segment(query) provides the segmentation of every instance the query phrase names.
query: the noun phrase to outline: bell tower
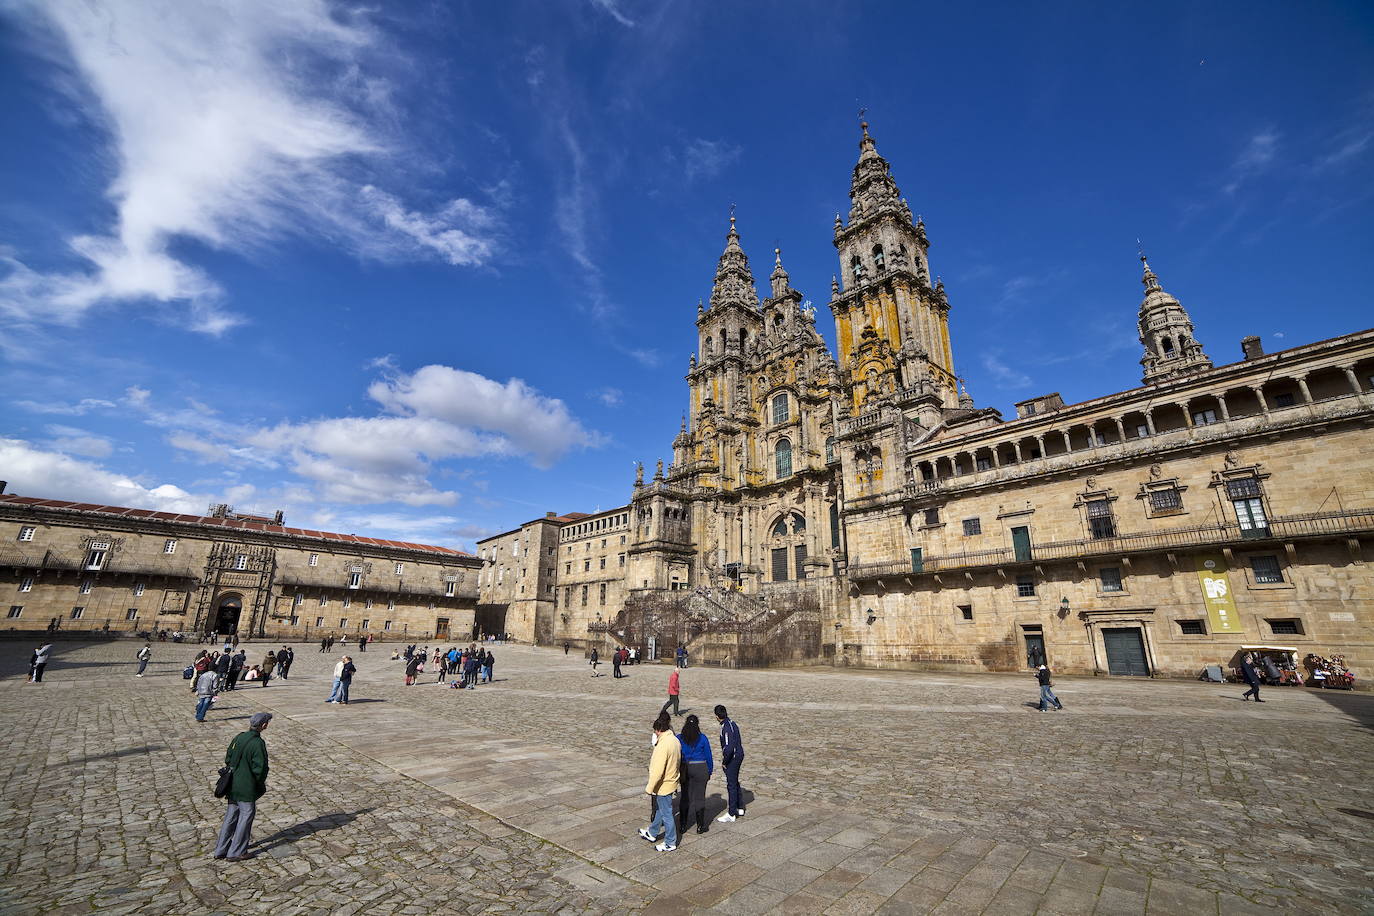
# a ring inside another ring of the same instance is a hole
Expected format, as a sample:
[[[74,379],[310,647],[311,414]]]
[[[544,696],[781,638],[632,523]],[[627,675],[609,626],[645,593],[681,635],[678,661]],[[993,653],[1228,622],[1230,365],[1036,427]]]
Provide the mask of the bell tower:
[[[871,408],[871,402],[895,398],[901,393],[918,390],[936,396],[944,408],[961,406],[948,331],[949,304],[942,282],[931,284],[927,254],[929,246],[923,222],[914,219],[892,176],[889,164],[879,153],[863,121],[859,160],[853,170],[850,195],[851,208],[847,225],[837,213],[833,236],[844,284],[833,280],[831,309],[836,321],[839,364],[851,393],[850,409],[857,413]]]
[[[1142,283],[1145,287],[1145,295],[1138,314],[1139,339],[1146,349],[1141,364],[1144,370],[1142,381],[1147,385],[1210,369],[1212,364],[1193,334],[1193,325],[1187,312],[1176,298],[1164,291],[1142,252],[1140,257],[1143,267]]]

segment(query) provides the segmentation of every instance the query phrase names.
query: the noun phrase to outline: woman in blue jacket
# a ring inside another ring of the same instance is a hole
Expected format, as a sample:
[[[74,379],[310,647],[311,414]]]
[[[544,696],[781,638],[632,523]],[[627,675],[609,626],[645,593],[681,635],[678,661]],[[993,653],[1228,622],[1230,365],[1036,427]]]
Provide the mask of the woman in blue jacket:
[[[713,758],[709,740],[700,730],[698,716],[688,715],[679,737],[682,749],[682,786],[679,811],[680,834],[685,832],[689,824],[695,819],[697,833],[704,833],[708,830],[705,817],[705,799],[706,785],[713,772]]]

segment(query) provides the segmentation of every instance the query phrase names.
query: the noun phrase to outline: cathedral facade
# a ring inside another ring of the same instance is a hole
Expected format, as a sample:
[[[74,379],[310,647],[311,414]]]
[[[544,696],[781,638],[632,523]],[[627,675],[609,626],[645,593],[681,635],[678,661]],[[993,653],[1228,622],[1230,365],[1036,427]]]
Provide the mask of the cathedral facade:
[[[925,225],[914,217],[865,124],[851,181],[848,219],[837,215],[832,234],[840,269],[830,292],[838,352],[832,354],[775,250],[767,297],[761,298],[732,216],[709,298],[697,306],[698,347],[686,376],[689,406],[667,466],[639,472],[627,504],[599,515],[540,519],[478,545],[490,577],[515,560],[498,543],[553,525],[560,528],[549,562],[526,561],[546,608],[511,630],[526,639],[591,647],[684,641],[699,658],[722,664],[795,662],[966,670],[1018,670],[1045,659],[1061,671],[1125,675],[1194,675],[1205,664],[1226,664],[1243,645],[1274,645],[1318,655],[1342,654],[1357,672],[1374,670],[1374,458],[1374,330],[1265,355],[1254,337],[1242,340],[1239,361],[1214,366],[1180,301],[1168,292],[1143,256],[1139,322],[1142,386],[1068,406],[1053,393],[1020,402],[1014,419],[975,404],[958,377],[944,283],[932,279]]]

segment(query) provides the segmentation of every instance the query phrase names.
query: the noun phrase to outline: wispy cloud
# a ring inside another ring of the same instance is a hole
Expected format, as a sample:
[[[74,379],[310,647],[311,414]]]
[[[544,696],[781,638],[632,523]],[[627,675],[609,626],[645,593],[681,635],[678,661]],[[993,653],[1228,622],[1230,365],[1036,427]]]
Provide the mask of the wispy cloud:
[[[699,178],[712,178],[719,174],[727,167],[739,159],[741,152],[741,147],[722,140],[714,141],[701,138],[695,138],[687,144],[682,153],[684,176],[689,183]]]
[[[1007,364],[1002,358],[1000,352],[994,351],[988,351],[982,354],[981,361],[983,366],[995,386],[1005,389],[1014,389],[1025,388],[1031,384],[1032,380],[1029,376]]]
[[[619,0],[590,0],[593,6],[599,9],[612,17],[615,21],[624,26],[629,27],[635,27],[635,22],[626,16],[621,10]]]
[[[41,274],[10,252],[0,284],[0,313],[23,326],[76,323],[98,304],[155,304],[162,314],[194,330],[218,335],[241,323],[222,285],[181,251],[180,242],[190,239],[220,250],[249,251],[289,233],[330,240],[366,257],[437,257],[463,267],[482,263],[494,253],[490,213],[468,199],[453,200],[429,214],[403,204],[392,195],[356,178],[363,164],[391,156],[400,148],[389,127],[387,78],[379,70],[381,38],[358,10],[341,10],[321,0],[240,0],[198,3],[158,2],[106,5],[67,0],[25,5],[33,33],[50,38],[47,47],[58,68],[71,67],[82,86],[72,97],[107,134],[118,170],[108,192],[116,217],[106,233],[72,236],[68,244],[83,266],[78,270]]]
[[[621,406],[624,402],[623,392],[619,389],[614,387],[603,387],[593,392],[593,396],[604,405],[612,408]]]
[[[45,426],[45,432],[52,437],[45,445],[65,454],[99,458],[107,457],[113,450],[113,444],[107,437],[94,434],[86,430],[59,424]]]
[[[1270,168],[1274,163],[1277,155],[1280,135],[1274,128],[1270,127],[1259,131],[1250,136],[1230,168],[1222,189],[1228,195],[1234,195],[1247,182]]]

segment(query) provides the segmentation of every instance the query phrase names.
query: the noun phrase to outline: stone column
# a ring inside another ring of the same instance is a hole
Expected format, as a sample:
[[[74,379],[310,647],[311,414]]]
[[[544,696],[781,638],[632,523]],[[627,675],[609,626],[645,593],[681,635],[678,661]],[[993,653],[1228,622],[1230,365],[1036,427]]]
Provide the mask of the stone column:
[[[1299,376],[1296,380],[1302,395],[1304,403],[1311,404],[1313,400],[1306,382],[1306,376]]]
[[[1040,456],[1042,459],[1046,457],[1046,447],[1043,433],[1035,436]]]
[[[1148,435],[1152,437],[1156,435],[1156,430],[1153,423],[1152,414],[1151,410],[1147,410],[1143,412],[1144,414]]]
[[[1265,396],[1262,386],[1250,386],[1251,390],[1255,393],[1264,416],[1268,417],[1270,413],[1270,409]]]
[[[1194,426],[1189,405],[1186,402],[1181,404],[1177,404],[1182,410],[1185,420],[1185,428],[1191,428]]]
[[[1230,418],[1229,413],[1228,406],[1226,402],[1224,394],[1219,394],[1216,396],[1221,418],[1222,420],[1228,422]]]
[[[1348,367],[1341,367],[1352,389],[1352,393],[1356,394],[1360,394],[1362,390],[1358,377],[1352,368]]]
[[[1066,454],[1072,451],[1071,443],[1071,439],[1068,429],[1058,431],[1062,437]]]
[[[1019,440],[1014,440],[1012,443],[1015,456],[1018,464],[1024,462],[1024,458],[1021,449]]]
[[[1118,443],[1124,443],[1126,439],[1123,421],[1118,417],[1114,417],[1113,420],[1118,436]]]

